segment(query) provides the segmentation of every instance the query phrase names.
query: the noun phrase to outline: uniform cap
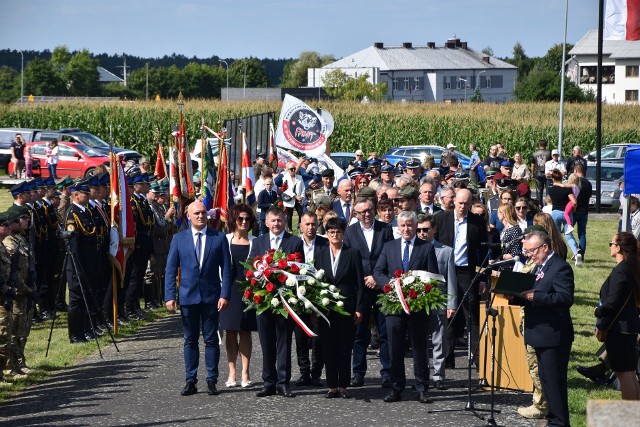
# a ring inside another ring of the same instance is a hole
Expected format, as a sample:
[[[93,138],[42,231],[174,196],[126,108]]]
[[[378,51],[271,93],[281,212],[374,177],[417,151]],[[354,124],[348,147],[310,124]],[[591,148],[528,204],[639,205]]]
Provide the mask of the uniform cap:
[[[14,204],[6,211],[9,215],[8,221],[9,223],[13,222],[21,216],[25,215],[29,215],[29,211],[26,207]]]
[[[373,188],[366,186],[359,189],[357,196],[367,197],[374,197],[376,196],[376,192]]]
[[[546,234],[548,234],[548,230],[543,226],[538,224],[535,224],[525,228],[523,234],[526,235],[532,232],[537,231],[543,232]]]
[[[70,176],[71,175],[67,175],[61,178],[56,182],[57,186],[58,189],[62,189],[62,188],[70,186],[72,183],[73,185],[73,181]]]
[[[395,175],[395,169],[393,166],[389,165],[384,165],[386,166],[382,166],[381,171],[381,173],[394,173]]]
[[[411,158],[406,163],[406,167],[410,169],[420,168],[421,164],[417,159]]]
[[[9,221],[10,216],[11,216],[9,212],[7,211],[3,212],[0,212],[0,226],[6,226],[13,221]]]
[[[14,197],[29,190],[29,186],[27,182],[23,181],[13,186],[9,190]]]
[[[315,199],[314,201],[315,201],[316,208],[320,206],[329,207],[332,205],[331,198],[330,200],[329,196],[323,194]]]
[[[367,163],[368,166],[377,167],[377,166],[381,166],[382,162],[380,159],[375,158],[370,160]]]
[[[408,185],[401,188],[398,193],[398,198],[405,198],[409,199],[418,200],[418,191],[414,188]]]

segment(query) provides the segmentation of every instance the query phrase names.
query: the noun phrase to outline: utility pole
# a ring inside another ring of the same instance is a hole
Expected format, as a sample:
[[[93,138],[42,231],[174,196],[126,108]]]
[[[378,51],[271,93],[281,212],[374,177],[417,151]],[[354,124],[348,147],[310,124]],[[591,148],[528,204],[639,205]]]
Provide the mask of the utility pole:
[[[20,102],[21,106],[23,104],[24,90],[24,57],[23,52],[24,51],[20,50],[19,51],[21,55],[21,95]]]
[[[124,86],[127,87],[127,68],[129,68],[126,64],[126,57],[123,53],[123,66],[118,66],[118,68],[122,68],[123,70],[122,75],[123,73],[124,79]]]
[[[149,98],[149,64],[148,61],[145,65],[146,71],[146,99],[148,102]]]

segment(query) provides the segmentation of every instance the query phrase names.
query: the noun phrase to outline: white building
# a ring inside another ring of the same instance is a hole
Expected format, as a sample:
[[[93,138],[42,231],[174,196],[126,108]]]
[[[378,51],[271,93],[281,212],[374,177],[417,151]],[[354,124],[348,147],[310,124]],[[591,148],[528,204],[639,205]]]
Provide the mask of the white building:
[[[640,86],[640,41],[612,40],[603,40],[602,101],[612,104],[638,103]],[[570,58],[567,65],[567,74],[569,78],[585,91],[592,91],[596,94],[597,86],[597,30],[590,30],[569,52]]]
[[[323,75],[338,68],[351,77],[357,77],[367,73],[369,82],[375,84],[387,82],[387,99],[395,101],[428,102],[463,102],[472,96],[476,87],[480,88],[482,99],[487,102],[505,102],[512,99],[517,77],[517,67],[493,57],[469,49],[466,42],[462,42],[455,37],[447,41],[443,47],[437,47],[432,41],[423,46],[415,46],[411,43],[404,43],[400,46],[389,46],[379,43],[320,68],[308,69],[308,87],[323,87]]]

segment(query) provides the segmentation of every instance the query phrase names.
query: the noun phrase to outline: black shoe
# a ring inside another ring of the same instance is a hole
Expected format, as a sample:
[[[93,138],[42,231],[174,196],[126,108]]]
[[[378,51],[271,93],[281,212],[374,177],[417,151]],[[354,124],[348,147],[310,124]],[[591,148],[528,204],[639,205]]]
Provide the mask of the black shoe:
[[[433,388],[437,389],[438,390],[446,390],[448,389],[442,380],[437,380],[433,382]]]
[[[378,350],[380,347],[378,342],[373,342],[373,340],[369,346],[369,349],[372,350]]]
[[[295,385],[298,386],[307,386],[312,385],[312,380],[310,376],[306,376],[302,375],[296,382]]]
[[[88,340],[83,336],[71,336],[70,339],[70,343],[73,344],[79,344],[88,342]]]
[[[42,312],[41,316],[40,316],[42,320],[50,320],[54,318],[54,313],[53,313],[50,311],[46,311]]]
[[[311,385],[315,387],[323,387],[324,385],[320,378],[312,378],[311,381]]]
[[[351,398],[351,397],[347,390],[344,390],[340,392],[340,397],[344,399],[348,399]]]
[[[129,321],[138,321],[142,320],[142,316],[141,318],[136,312],[129,312],[128,314],[127,312],[126,319]]]
[[[358,375],[354,375],[351,379],[349,386],[352,387],[360,387],[364,386],[364,381],[362,376]]]
[[[256,393],[256,397],[264,397],[271,396],[276,394],[276,390],[275,387],[266,387],[266,386]]]
[[[400,401],[401,399],[401,393],[397,391],[392,390],[388,395],[384,397],[384,402],[390,403]]]
[[[34,311],[32,319],[33,324],[34,323],[42,323],[43,321],[42,317],[40,315],[37,311]]]
[[[209,395],[218,395],[219,393],[217,389],[216,384],[212,381],[207,381],[208,396]]]
[[[576,366],[576,369],[580,374],[589,379],[593,381],[596,385],[601,385],[605,384],[605,373],[595,367]]]
[[[67,312],[68,310],[68,305],[65,303],[58,303],[56,306],[56,310],[62,312]]]
[[[150,320],[152,317],[143,310],[140,308],[138,308],[135,312],[140,318],[146,320]]]
[[[187,382],[186,382],[184,387],[181,392],[182,397],[183,396],[187,396],[192,395],[197,393],[197,389],[196,384],[197,383],[189,381]]]
[[[107,330],[113,330],[114,326],[113,322],[109,320],[105,322],[105,326],[109,329]]]
[[[125,326],[129,324],[129,320],[125,317],[123,316],[119,316],[118,319],[118,325],[121,326]]]
[[[325,394],[325,398],[329,399],[336,398],[340,397],[340,392],[338,391],[330,391]]]
[[[288,385],[280,385],[276,387],[276,391],[278,395],[289,398],[295,397],[295,395],[290,389]]]
[[[392,386],[392,384],[389,376],[385,376],[381,378],[383,379],[382,380],[381,384],[382,388],[391,388]]]
[[[445,369],[455,369],[455,359],[451,361],[445,360]]]
[[[424,391],[419,393],[419,399],[418,397],[419,402],[424,404],[433,403],[433,400],[431,399],[426,391]]]

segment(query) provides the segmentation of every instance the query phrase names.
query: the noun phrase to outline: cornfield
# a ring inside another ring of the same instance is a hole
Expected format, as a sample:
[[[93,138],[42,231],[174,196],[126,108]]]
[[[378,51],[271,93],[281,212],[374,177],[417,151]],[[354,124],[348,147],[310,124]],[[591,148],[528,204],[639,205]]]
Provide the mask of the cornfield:
[[[311,107],[321,107],[330,112],[335,120],[335,130],[330,139],[330,149],[334,152],[341,151],[354,152],[358,147],[367,152],[376,151],[382,154],[392,146],[405,145],[434,144],[444,146],[449,143],[457,145],[460,151],[467,152],[469,142],[477,142],[481,155],[486,155],[491,144],[503,141],[509,154],[519,151],[526,160],[537,147],[537,141],[546,138],[555,149],[558,139],[558,103],[461,104],[450,105],[436,104],[358,104],[346,102],[309,102]],[[119,146],[134,149],[146,155],[153,155],[155,142],[165,144],[173,127],[178,121],[178,107],[175,101],[146,102],[88,103],[68,101],[58,103],[0,107],[0,127],[17,127],[51,129],[78,127],[108,140],[111,128],[114,143]],[[278,116],[281,104],[277,102],[263,102],[187,101],[184,106],[185,125],[191,142],[200,136],[199,126],[202,120],[211,128],[217,129],[224,119],[238,118],[274,110]],[[587,152],[594,149],[596,141],[596,104],[565,104],[563,156],[571,155],[571,146],[579,145]],[[604,105],[603,110],[602,145],[640,141],[637,123],[640,107]]]

